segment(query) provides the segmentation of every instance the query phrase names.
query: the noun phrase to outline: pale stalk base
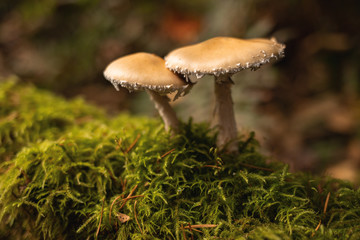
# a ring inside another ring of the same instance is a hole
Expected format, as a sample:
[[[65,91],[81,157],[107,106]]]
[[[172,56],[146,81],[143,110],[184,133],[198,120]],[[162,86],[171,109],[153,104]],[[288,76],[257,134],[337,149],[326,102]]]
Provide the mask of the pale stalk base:
[[[166,95],[162,96],[157,93],[154,91],[150,90],[146,90],[148,94],[149,94],[151,99],[154,103],[155,104],[155,108],[158,110],[159,114],[163,120],[165,126],[165,130],[168,131],[171,129],[172,131],[177,132],[179,127],[179,121],[174,110],[170,105],[169,102],[170,100]]]
[[[218,128],[217,146],[221,149],[224,149],[228,153],[234,153],[238,152],[237,130],[234,112],[233,107],[233,103],[231,95],[231,88],[233,83],[228,75],[221,75],[215,79],[215,104],[213,126],[219,127]]]

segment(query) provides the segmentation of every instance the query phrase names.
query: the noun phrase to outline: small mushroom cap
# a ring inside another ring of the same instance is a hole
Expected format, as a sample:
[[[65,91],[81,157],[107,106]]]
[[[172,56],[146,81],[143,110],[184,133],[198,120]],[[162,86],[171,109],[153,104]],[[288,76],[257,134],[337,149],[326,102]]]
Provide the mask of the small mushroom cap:
[[[277,59],[284,56],[284,51],[285,45],[279,43],[273,38],[269,40],[260,38],[243,40],[241,39],[226,37],[216,37],[200,43],[188,46],[174,50],[165,57],[166,63],[166,67],[175,72],[187,75],[188,74],[196,74],[198,78],[202,77],[205,74],[213,74],[217,76],[221,74],[232,74],[247,68],[256,69],[273,59]]]
[[[182,92],[188,86],[186,82],[165,67],[165,61],[161,58],[153,54],[140,52],[140,53],[131,54],[120,58],[110,63],[105,70],[104,73],[105,78],[111,82],[117,90],[119,85],[128,89],[131,91],[148,89],[164,94],[176,91]]]

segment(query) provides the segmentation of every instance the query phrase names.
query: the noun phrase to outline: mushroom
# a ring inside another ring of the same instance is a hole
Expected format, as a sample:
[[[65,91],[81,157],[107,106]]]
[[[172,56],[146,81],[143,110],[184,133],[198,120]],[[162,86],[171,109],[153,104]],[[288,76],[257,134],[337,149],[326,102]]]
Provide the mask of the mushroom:
[[[237,134],[237,130],[233,107],[233,103],[231,95],[231,87],[233,83],[231,76],[240,71],[249,68],[254,71],[264,64],[284,56],[284,51],[285,45],[278,43],[274,38],[270,39],[259,38],[246,40],[227,37],[216,37],[206,41],[174,50],[165,57],[166,63],[166,67],[175,72],[187,76],[191,74],[195,74],[197,78],[201,78],[206,74],[215,75],[215,102],[214,119],[213,124],[219,127],[219,131],[217,141],[217,146],[221,148],[225,148],[226,152],[238,152]]]
[[[118,91],[120,86],[126,88],[130,91],[145,90],[150,96],[164,123],[166,132],[172,129],[176,132],[179,126],[179,121],[174,110],[169,103],[170,99],[165,94],[177,91],[177,93],[174,100],[180,96],[184,95],[188,92],[190,85],[184,81],[177,75],[172,72],[165,67],[165,61],[161,58],[153,54],[142,52],[128,55],[115,60],[108,65],[105,70],[104,73],[105,78],[111,82]]]

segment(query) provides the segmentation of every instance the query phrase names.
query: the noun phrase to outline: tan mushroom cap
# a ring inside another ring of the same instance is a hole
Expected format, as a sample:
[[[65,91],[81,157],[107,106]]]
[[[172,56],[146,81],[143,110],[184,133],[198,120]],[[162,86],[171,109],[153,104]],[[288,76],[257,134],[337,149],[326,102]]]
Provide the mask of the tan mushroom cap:
[[[110,63],[105,70],[104,73],[105,78],[111,82],[117,90],[119,90],[118,86],[125,87],[131,91],[148,89],[164,94],[176,91],[182,92],[188,85],[180,78],[165,67],[165,61],[161,58],[153,54],[141,52],[139,53],[131,54],[120,58]]]
[[[241,39],[226,37],[216,37],[200,43],[177,49],[171,52],[165,57],[166,63],[166,67],[174,71],[185,75],[194,73],[199,78],[206,74],[213,74],[217,76],[221,74],[234,73],[249,68],[254,70],[273,59],[283,58],[285,45],[278,43],[274,38],[270,39],[266,39],[258,38],[245,40]]]

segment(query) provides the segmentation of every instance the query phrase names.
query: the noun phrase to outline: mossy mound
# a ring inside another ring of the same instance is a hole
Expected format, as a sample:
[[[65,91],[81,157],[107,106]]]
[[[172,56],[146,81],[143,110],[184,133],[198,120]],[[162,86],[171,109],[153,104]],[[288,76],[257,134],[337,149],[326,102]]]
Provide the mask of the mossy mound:
[[[11,81],[0,84],[0,138],[1,142],[0,205],[0,239],[7,239],[211,239],[310,239],[360,239],[360,192],[347,183],[331,179],[315,179],[309,175],[288,173],[286,166],[278,163],[266,164],[265,157],[259,154],[257,143],[252,134],[239,142],[240,154],[236,156],[222,154],[215,147],[215,133],[205,124],[195,124],[191,122],[182,125],[180,134],[172,138],[164,131],[161,121],[124,115],[109,119],[100,111],[79,100],[69,102],[29,86],[21,86]]]
[[[0,159],[10,158],[24,146],[30,143],[40,142],[44,140],[53,140],[58,138],[71,127],[75,125],[81,127],[87,122],[93,119],[104,119],[104,114],[100,110],[86,104],[80,99],[69,102],[50,93],[28,86],[19,87],[16,83],[16,78],[13,78],[1,83],[0,92]]]

